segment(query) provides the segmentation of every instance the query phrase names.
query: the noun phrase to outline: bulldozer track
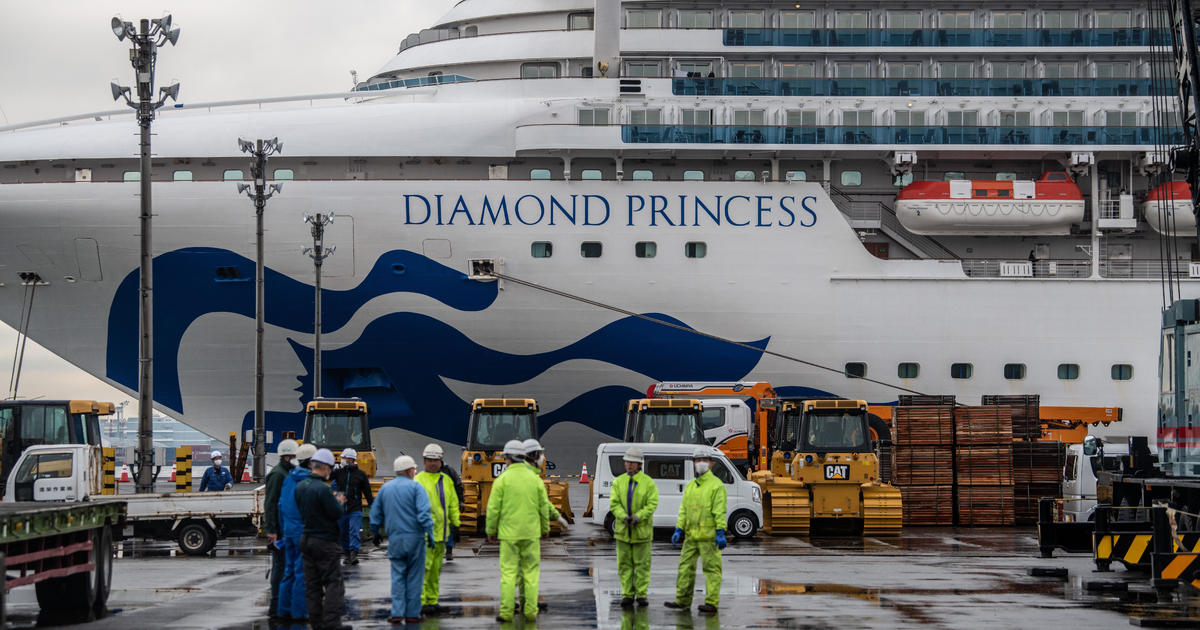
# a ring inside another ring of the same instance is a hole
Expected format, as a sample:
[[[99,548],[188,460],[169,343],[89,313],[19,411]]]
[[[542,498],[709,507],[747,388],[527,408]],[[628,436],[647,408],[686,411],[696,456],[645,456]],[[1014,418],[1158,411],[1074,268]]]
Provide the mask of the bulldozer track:
[[[897,536],[901,534],[903,516],[902,511],[902,502],[900,490],[890,485],[880,485],[876,486],[863,486],[862,491],[863,534],[874,536]]]
[[[773,484],[768,485],[764,493],[766,504],[763,511],[769,515],[768,525],[771,535],[797,535],[804,536],[809,534],[811,518],[811,502],[808,488],[800,484]]]

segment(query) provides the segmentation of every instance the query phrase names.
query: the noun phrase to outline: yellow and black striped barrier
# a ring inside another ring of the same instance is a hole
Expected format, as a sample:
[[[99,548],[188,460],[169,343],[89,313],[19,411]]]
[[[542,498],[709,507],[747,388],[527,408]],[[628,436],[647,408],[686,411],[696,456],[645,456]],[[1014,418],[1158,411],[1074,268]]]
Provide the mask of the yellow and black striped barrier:
[[[176,448],[176,453],[175,474],[176,492],[192,492],[192,446],[182,446]]]
[[[1152,583],[1158,591],[1167,591],[1183,585],[1200,590],[1200,532],[1180,532],[1172,526],[1177,524],[1177,511],[1162,505],[1156,505],[1152,510],[1151,517],[1155,535],[1152,557]]]
[[[1105,569],[1107,564],[1113,561],[1118,561],[1130,568],[1141,568],[1148,567],[1150,563],[1148,552],[1151,546],[1153,535],[1149,533],[1130,533],[1113,534],[1094,534],[1094,559],[1098,565],[1103,564]]]
[[[117,488],[115,472],[115,449],[110,447],[102,447],[103,462],[102,477],[103,481],[102,492],[103,495],[117,495]]]

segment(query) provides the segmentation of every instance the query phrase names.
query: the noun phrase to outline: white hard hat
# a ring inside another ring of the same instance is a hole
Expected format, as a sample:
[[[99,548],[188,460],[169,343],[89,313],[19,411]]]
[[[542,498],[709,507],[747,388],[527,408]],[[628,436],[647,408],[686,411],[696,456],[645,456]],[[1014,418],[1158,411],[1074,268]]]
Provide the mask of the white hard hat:
[[[311,459],[314,463],[321,463],[331,467],[334,465],[334,456],[330,450],[322,448],[323,449],[318,449]]]
[[[317,451],[316,446],[310,443],[306,443],[299,446],[296,453],[297,460],[303,461],[311,459]]]
[[[349,459],[357,459],[357,452],[352,448],[346,448],[341,452],[340,456],[342,460]]]
[[[525,451],[524,447],[521,441],[513,439],[507,442],[503,448],[504,455],[512,457],[520,457],[524,455]]]
[[[395,473],[399,474],[416,467],[415,461],[411,456],[401,455],[394,460],[393,468]]]
[[[277,450],[277,454],[281,456],[296,455],[299,447],[298,443],[292,439],[285,439],[279,443]]]
[[[435,443],[431,443],[424,448],[423,457],[427,459],[431,459],[442,460],[444,456],[444,452],[442,447]]]
[[[636,446],[631,446],[626,451],[623,458],[625,462],[633,462],[641,464],[644,464],[644,457],[642,449]]]
[[[524,441],[522,445],[525,454],[529,454],[535,452],[544,450],[541,444],[535,439],[531,438]]]
[[[698,446],[693,453],[693,459],[713,459],[714,457],[713,449],[711,447],[703,446]]]
[[[211,459],[221,459],[222,455],[220,451],[212,451],[210,458]]]

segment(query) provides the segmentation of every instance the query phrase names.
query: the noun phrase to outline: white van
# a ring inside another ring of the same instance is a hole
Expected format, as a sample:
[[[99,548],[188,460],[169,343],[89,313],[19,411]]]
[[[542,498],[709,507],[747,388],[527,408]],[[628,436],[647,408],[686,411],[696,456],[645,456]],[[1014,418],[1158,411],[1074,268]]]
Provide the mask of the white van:
[[[693,444],[637,443],[645,455],[644,472],[655,480],[659,493],[659,502],[653,522],[655,528],[674,528],[686,484],[694,479],[692,456],[697,446]],[[748,538],[754,535],[762,522],[762,496],[758,484],[746,480],[724,455],[714,448],[713,473],[726,484],[727,502],[727,533],[738,538]],[[598,446],[593,485],[593,522],[612,533],[614,520],[608,508],[612,484],[615,478],[624,473],[623,455],[635,443],[603,443]]]
[[[1070,522],[1093,521],[1097,498],[1097,473],[1103,470],[1110,471],[1119,471],[1121,467],[1121,460],[1130,454],[1128,438],[1116,437],[1106,437],[1101,440],[1089,437],[1085,444],[1071,444],[1067,446],[1066,459],[1063,471],[1062,491],[1063,503],[1063,520]],[[1158,451],[1152,443],[1149,447],[1152,455]],[[1103,445],[1097,450],[1096,443]]]

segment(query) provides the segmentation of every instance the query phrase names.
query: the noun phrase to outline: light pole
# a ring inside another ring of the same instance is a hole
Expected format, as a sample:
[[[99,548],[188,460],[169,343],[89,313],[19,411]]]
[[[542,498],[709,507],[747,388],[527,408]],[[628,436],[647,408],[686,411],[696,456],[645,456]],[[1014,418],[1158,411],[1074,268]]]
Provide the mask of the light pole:
[[[305,217],[305,222],[310,224],[313,241],[313,248],[304,248],[303,252],[313,258],[315,274],[314,349],[313,390],[313,399],[321,398],[321,347],[320,343],[322,322],[321,309],[321,271],[324,260],[335,251],[335,248],[324,248],[324,235],[325,227],[334,221],[334,213],[325,214],[309,215]]]
[[[256,220],[256,331],[254,395],[255,399],[254,434],[254,453],[252,476],[257,481],[261,480],[265,473],[266,441],[265,434],[263,341],[264,337],[264,289],[265,281],[263,217],[266,201],[282,190],[282,184],[271,184],[268,189],[265,176],[267,162],[270,155],[278,153],[283,149],[277,137],[269,140],[259,139],[253,142],[239,138],[239,150],[252,156],[250,167],[253,184],[238,183],[237,187],[238,193],[244,193],[254,201]]]
[[[157,49],[169,43],[175,45],[181,30],[171,27],[171,15],[153,20],[141,19],[138,27],[117,17],[111,18],[112,29],[119,41],[129,39],[131,44],[130,59],[135,72],[137,101],[132,100],[130,88],[111,83],[113,100],[124,99],[129,106],[136,110],[140,133],[140,292],[139,407],[136,493],[149,493],[153,491],[153,351],[151,204],[151,122],[168,97],[177,101],[179,83],[159,89],[159,98],[155,102],[154,79]]]

